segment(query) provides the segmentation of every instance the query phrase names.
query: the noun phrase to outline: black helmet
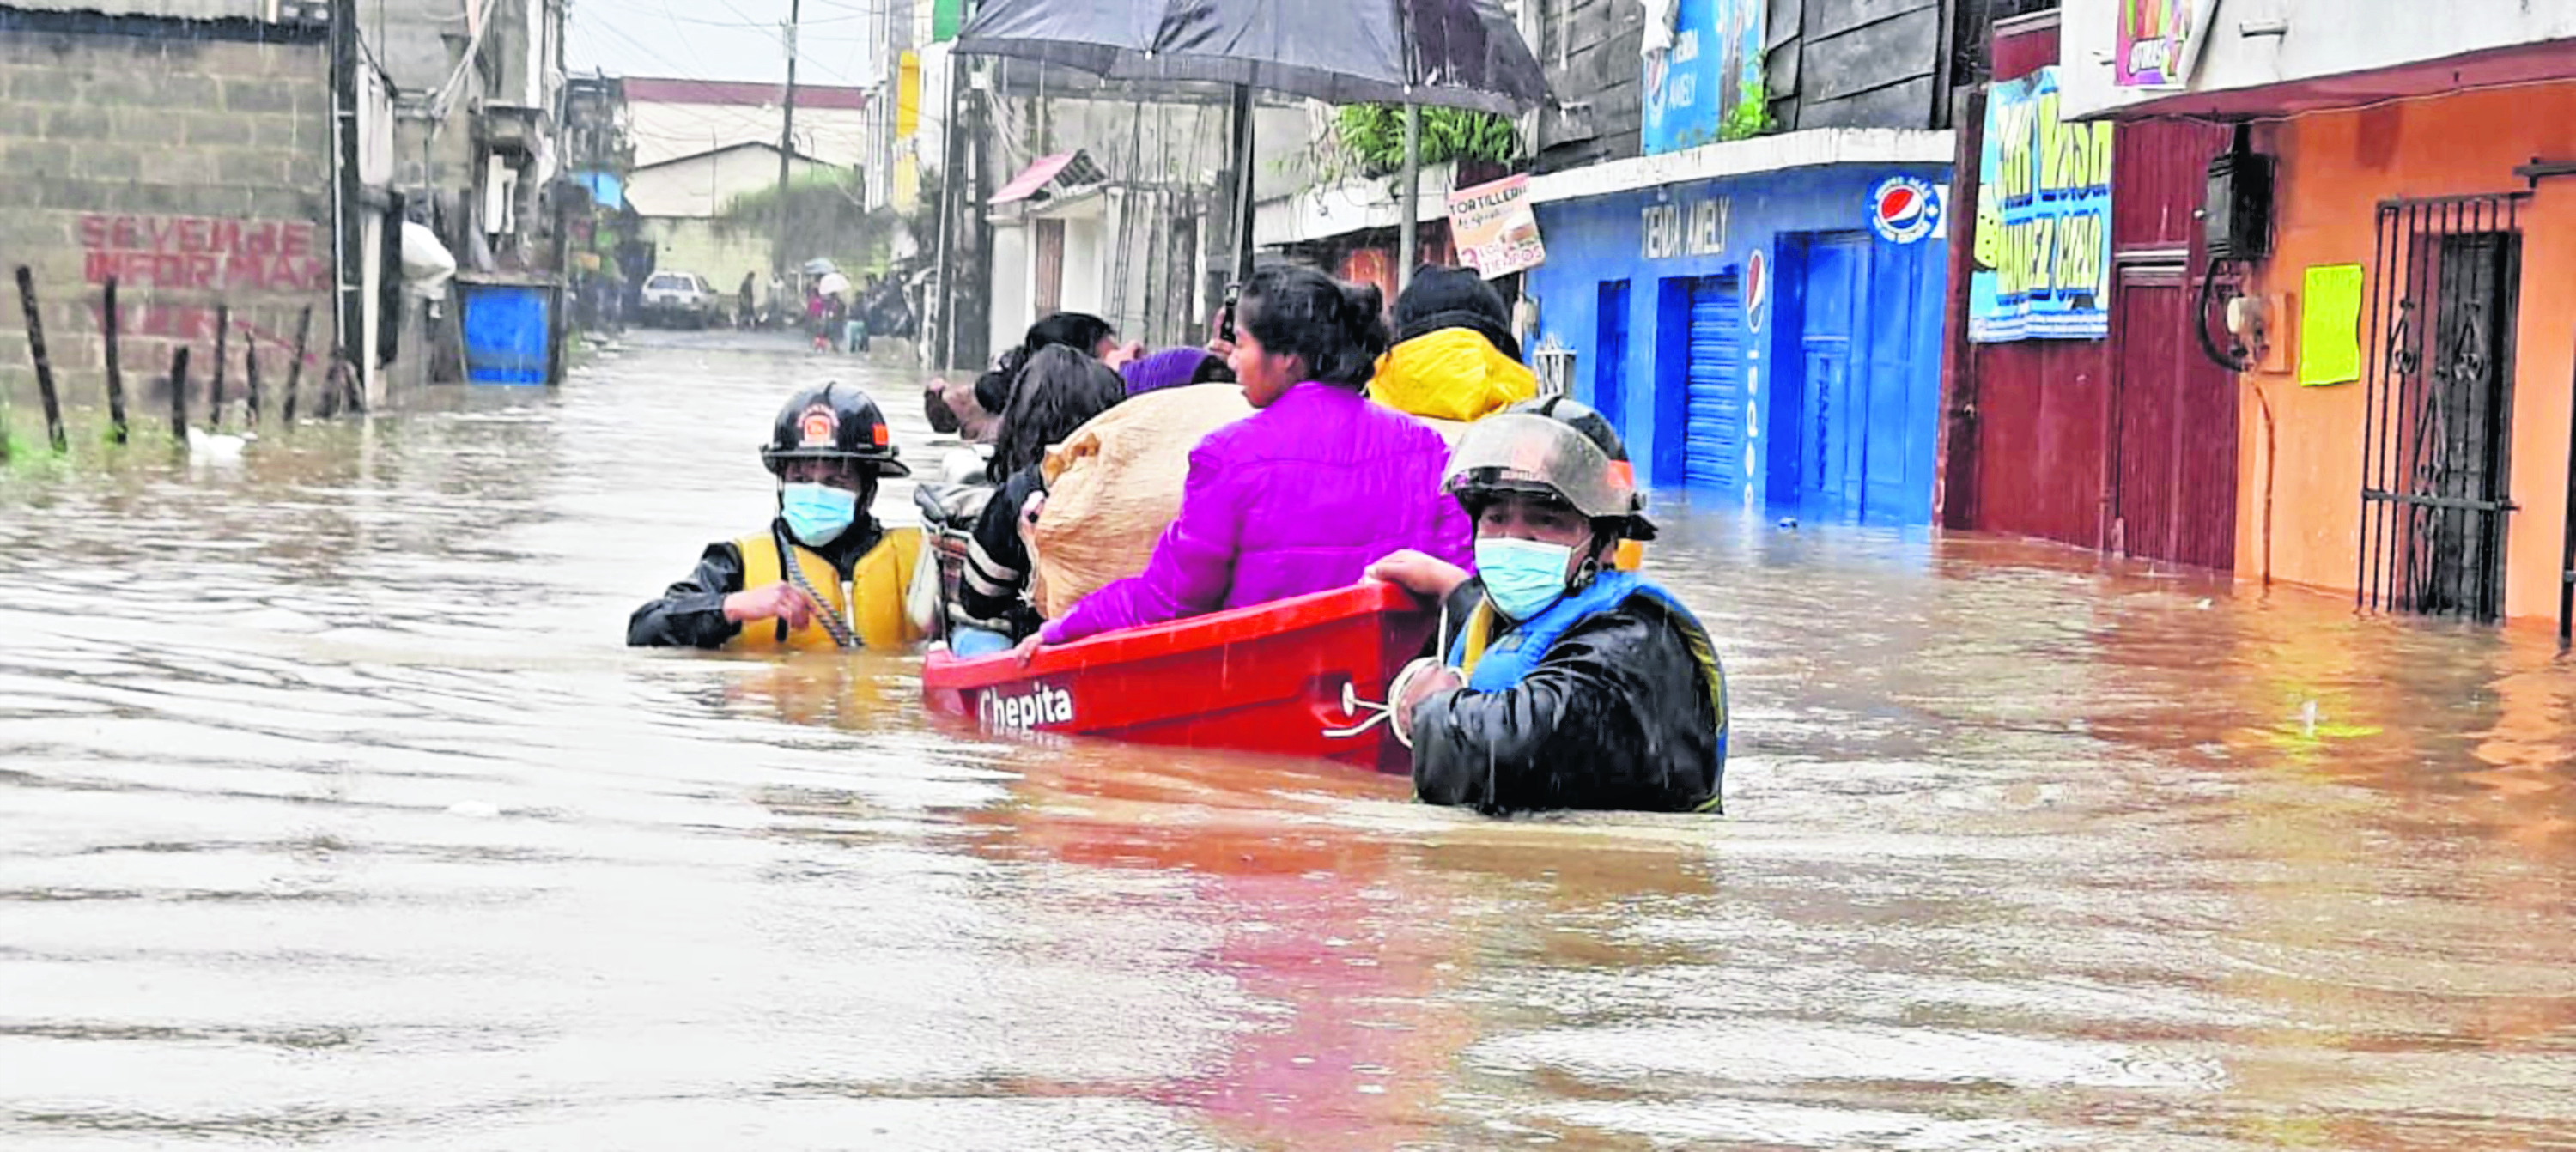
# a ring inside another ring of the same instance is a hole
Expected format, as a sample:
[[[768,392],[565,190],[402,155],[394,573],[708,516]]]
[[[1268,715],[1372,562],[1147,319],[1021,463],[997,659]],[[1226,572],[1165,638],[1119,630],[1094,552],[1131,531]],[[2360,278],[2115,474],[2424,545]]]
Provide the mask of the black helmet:
[[[1657,530],[1644,515],[1645,502],[1620,436],[1601,413],[1569,397],[1555,396],[1520,402],[1470,425],[1453,452],[1444,487],[1473,513],[1495,498],[1511,492],[1539,494],[1563,501],[1597,524],[1614,527],[1618,534],[1641,541],[1654,540]]]
[[[770,442],[762,450],[763,463],[774,474],[781,472],[788,461],[802,459],[858,460],[871,464],[876,477],[910,477],[910,469],[898,459],[899,451],[891,442],[888,425],[875,402],[859,388],[833,383],[799,392],[778,413]]]

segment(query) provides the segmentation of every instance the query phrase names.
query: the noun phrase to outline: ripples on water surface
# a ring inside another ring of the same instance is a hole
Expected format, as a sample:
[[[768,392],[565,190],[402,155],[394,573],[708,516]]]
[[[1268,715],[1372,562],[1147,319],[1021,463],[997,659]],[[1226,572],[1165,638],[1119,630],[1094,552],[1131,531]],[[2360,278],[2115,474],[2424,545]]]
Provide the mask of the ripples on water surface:
[[[0,1146],[1067,1149],[1224,1148],[2576,1148],[2576,806],[2566,747],[2576,680],[2542,638],[2354,619],[2337,599],[2243,590],[2022,544],[1769,527],[1734,514],[1668,508],[1654,569],[1704,612],[1730,658],[1738,717],[1728,819],[1603,817],[1498,823],[1409,805],[1403,784],[1319,766],[1101,745],[998,743],[926,722],[906,659],[756,661],[623,650],[625,612],[768,511],[754,452],[777,402],[827,361],[664,336],[605,360],[559,393],[445,392],[373,423],[273,431],[236,470],[188,470],[153,452],[0,474]],[[934,453],[905,374],[843,367],[875,385],[916,459]]]

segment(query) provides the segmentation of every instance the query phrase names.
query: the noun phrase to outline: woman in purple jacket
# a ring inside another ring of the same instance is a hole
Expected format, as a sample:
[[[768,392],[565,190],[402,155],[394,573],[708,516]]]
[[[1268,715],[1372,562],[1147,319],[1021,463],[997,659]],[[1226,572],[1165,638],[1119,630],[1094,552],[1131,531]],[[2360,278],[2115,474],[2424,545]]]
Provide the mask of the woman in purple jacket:
[[[1143,573],[1108,585],[1044,628],[1040,640],[1059,645],[1103,633],[1348,586],[1360,580],[1369,564],[1397,548],[1418,549],[1469,566],[1474,528],[1441,488],[1449,447],[1435,430],[1362,395],[1379,357],[1391,343],[1375,286],[1341,284],[1309,269],[1274,264],[1253,274],[1237,304],[1237,343],[1229,361],[1256,414],[1208,435],[1193,451],[1180,515],[1159,541]]]

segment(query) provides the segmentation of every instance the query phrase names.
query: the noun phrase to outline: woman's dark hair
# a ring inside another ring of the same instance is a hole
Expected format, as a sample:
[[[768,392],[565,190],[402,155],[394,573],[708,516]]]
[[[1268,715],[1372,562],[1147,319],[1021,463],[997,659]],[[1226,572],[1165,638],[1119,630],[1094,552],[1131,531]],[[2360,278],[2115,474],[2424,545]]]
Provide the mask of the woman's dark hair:
[[[1390,347],[1391,339],[1383,314],[1383,295],[1374,285],[1341,283],[1309,268],[1275,264],[1257,270],[1245,285],[1238,308],[1238,326],[1250,332],[1268,353],[1296,356],[1304,362],[1307,379],[1362,390],[1372,378],[1378,358]]]
[[[988,413],[998,415],[1004,412],[1008,406],[1015,381],[1028,358],[1028,351],[1023,348],[1015,347],[1004,352],[990,369],[977,378],[973,391],[978,404]]]
[[[1068,438],[1076,429],[1126,398],[1124,378],[1101,363],[1066,346],[1044,348],[1028,358],[1004,412],[987,475],[997,483],[1042,460],[1047,448]]]
[[[992,369],[977,379],[975,391],[978,402],[988,413],[1004,414],[1009,406],[1016,380],[1034,353],[1049,347],[1066,347],[1086,357],[1096,358],[1099,342],[1115,337],[1115,330],[1106,320],[1087,314],[1059,311],[1029,327],[1021,344],[1002,353]]]
[[[1115,336],[1115,328],[1100,317],[1081,313],[1059,312],[1042,319],[1028,329],[1021,346],[1022,350],[1032,354],[1045,347],[1062,345],[1087,356],[1095,356],[1100,343]]]

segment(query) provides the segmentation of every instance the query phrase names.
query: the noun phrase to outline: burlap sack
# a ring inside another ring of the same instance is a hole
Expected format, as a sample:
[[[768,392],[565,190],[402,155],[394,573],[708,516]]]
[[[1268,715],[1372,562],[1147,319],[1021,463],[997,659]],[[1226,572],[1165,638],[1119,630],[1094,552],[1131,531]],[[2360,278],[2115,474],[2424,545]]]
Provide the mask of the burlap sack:
[[[1086,596],[1112,582],[1143,571],[1161,535],[1178,516],[1187,478],[1189,454],[1207,434],[1253,414],[1239,387],[1233,384],[1208,384],[1165,389],[1133,397],[1081,427],[1063,443],[1051,448],[1043,467],[1049,489],[1042,514],[1027,534],[1033,556],[1032,602],[1050,619],[1062,617]]]

